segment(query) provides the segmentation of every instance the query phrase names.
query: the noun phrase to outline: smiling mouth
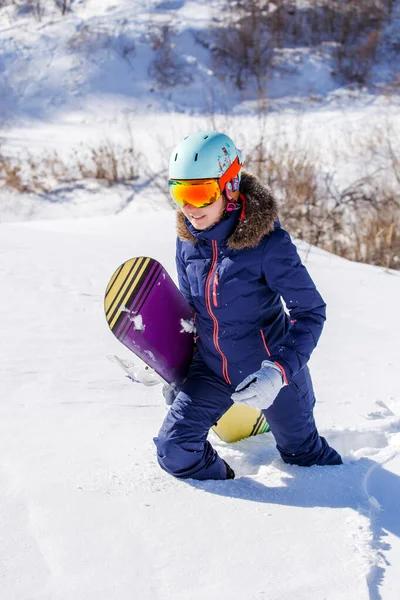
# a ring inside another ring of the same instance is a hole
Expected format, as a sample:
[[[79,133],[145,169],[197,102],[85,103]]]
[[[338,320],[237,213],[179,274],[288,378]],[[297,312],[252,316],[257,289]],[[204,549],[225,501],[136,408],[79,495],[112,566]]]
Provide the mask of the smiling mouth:
[[[204,215],[200,216],[198,216],[190,215],[191,218],[196,219],[194,220],[200,219],[204,217]]]

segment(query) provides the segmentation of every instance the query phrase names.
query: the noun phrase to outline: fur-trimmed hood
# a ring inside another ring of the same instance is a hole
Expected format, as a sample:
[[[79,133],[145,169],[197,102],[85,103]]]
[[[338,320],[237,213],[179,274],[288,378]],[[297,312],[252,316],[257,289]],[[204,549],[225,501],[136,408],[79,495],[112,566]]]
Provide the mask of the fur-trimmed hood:
[[[278,211],[277,204],[269,189],[260,182],[258,178],[243,171],[240,183],[240,192],[245,196],[244,218],[239,221],[237,226],[228,239],[227,244],[229,248],[238,250],[257,246],[263,237],[273,231],[274,227],[274,223],[278,217]],[[180,209],[177,213],[177,234],[182,241],[190,241],[195,244],[196,240],[187,227],[184,215]]]

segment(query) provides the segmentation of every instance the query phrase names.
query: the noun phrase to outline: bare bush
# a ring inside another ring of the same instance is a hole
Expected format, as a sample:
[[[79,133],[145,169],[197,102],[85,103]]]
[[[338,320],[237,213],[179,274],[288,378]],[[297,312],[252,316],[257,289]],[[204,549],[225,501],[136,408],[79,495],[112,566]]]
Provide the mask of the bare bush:
[[[359,35],[379,29],[384,21],[391,13],[391,3],[386,0],[345,0],[310,0],[300,3],[295,0],[273,0],[274,9],[268,12],[267,20],[271,32],[278,43],[279,39],[282,45],[304,44],[308,46],[320,44],[324,42],[354,43]]]
[[[357,218],[352,223],[351,243],[343,244],[341,255],[356,261],[374,264],[389,268],[400,269],[400,204],[395,192],[389,188],[380,189],[375,181],[364,181],[356,189],[353,185],[343,196],[344,202],[352,205],[351,212]]]
[[[364,83],[375,61],[377,60],[383,26],[390,21],[393,8],[393,0],[365,0],[361,3],[357,0],[310,0],[303,2],[292,0],[221,0],[215,13],[215,20],[221,24],[212,28],[207,42],[206,36],[196,38],[204,45],[209,47],[212,54],[214,70],[218,76],[232,79],[240,91],[246,87],[248,78],[254,78],[259,91],[267,79],[269,70],[279,65],[275,57],[277,49],[299,46],[320,46],[324,43],[330,43],[334,47],[333,55],[335,74],[347,82]]]
[[[170,87],[174,87],[179,84],[184,85],[188,85],[193,79],[189,65],[180,58],[175,49],[175,39],[177,35],[176,31],[170,23],[165,23],[151,32],[150,37],[152,48],[155,53],[155,57],[149,68],[149,75],[154,78],[161,88]]]
[[[64,15],[69,11],[71,10],[71,6],[72,0],[54,0],[56,1],[56,5],[60,8],[62,16],[63,15]]]
[[[82,178],[96,179],[104,181],[110,185],[120,183],[127,183],[131,182],[138,177],[140,158],[139,152],[134,148],[132,144],[127,147],[119,147],[108,141],[95,148],[91,149],[88,157],[81,159],[75,154],[77,167]]]
[[[212,39],[210,47],[213,63],[213,69],[219,77],[232,79],[239,90],[244,90],[250,78],[255,80],[259,93],[263,91],[268,80],[268,73],[273,56],[273,50],[269,31],[265,23],[265,14],[267,10],[267,3],[262,0],[249,0],[245,3],[225,0],[222,7],[224,18],[220,26],[212,29]]]
[[[14,162],[5,157],[0,153],[0,181],[3,180],[4,184],[8,187],[12,188],[20,192],[24,192],[28,191],[28,189],[22,180],[21,173],[21,168],[19,164],[14,164]]]
[[[246,167],[266,183],[279,203],[282,220],[295,237],[309,241],[313,245],[322,244],[326,241],[320,238],[323,230],[325,236],[330,237],[328,226],[321,230],[321,225],[329,211],[325,202],[325,187],[319,176],[318,168],[314,159],[307,151],[292,148],[288,143],[270,146],[262,138],[250,153],[246,161]],[[330,216],[330,225],[333,229],[337,229],[336,215],[337,207]]]
[[[13,4],[17,7],[20,13],[26,13],[31,12],[40,22],[44,13],[44,9],[43,5],[42,0],[14,0]]]
[[[354,83],[361,84],[366,83],[371,70],[376,61],[377,53],[381,35],[379,31],[369,32],[363,39],[358,40],[352,44],[343,44],[338,46],[334,53],[337,73],[347,81]]]
[[[7,157],[0,151],[0,183],[19,192],[30,192],[37,193],[54,191],[61,183],[67,182],[72,183],[88,179],[94,179],[99,180],[108,185],[121,184],[130,184],[137,178],[140,170],[141,156],[132,143],[122,146],[116,145],[107,140],[96,148],[92,148],[85,152],[74,151],[68,160],[63,160],[56,151],[35,157],[28,153],[23,157]]]
[[[48,0],[0,0],[0,9],[6,6],[14,6],[17,10],[19,14],[30,14],[34,15],[40,22],[45,13],[45,9],[48,8]],[[66,13],[71,11],[71,6],[74,0],[53,0],[53,4],[59,9],[62,15],[65,15]]]
[[[382,141],[388,148],[385,170],[379,169],[379,173],[359,178],[344,188],[337,185],[333,173],[320,173],[314,156],[308,151],[292,147],[287,144],[270,146],[262,135],[259,141],[250,152],[245,166],[260,177],[268,184],[279,203],[282,224],[286,227],[298,238],[349,259],[378,265],[388,268],[400,269],[400,157],[387,137]]]
[[[276,9],[269,16],[269,27],[274,40],[279,45],[295,45],[300,43],[309,46],[330,42],[335,44],[335,49],[333,53],[335,74],[348,82],[364,84],[377,58],[382,29],[385,23],[390,20],[393,6],[393,2],[386,0],[365,0],[361,3],[357,0],[312,0],[299,6],[295,0],[288,2],[281,0],[275,0]]]

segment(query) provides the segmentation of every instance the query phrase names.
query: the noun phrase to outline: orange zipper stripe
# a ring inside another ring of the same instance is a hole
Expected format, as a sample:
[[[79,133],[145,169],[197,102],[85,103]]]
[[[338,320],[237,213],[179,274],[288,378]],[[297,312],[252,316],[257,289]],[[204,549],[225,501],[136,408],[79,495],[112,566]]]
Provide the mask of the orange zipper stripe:
[[[213,287],[213,302],[215,307],[217,307],[217,293],[218,277],[218,273],[216,273],[214,278]]]
[[[285,370],[279,363],[275,361],[274,364],[280,368],[285,384],[288,384],[288,381]],[[263,330],[260,330],[264,345],[265,348],[268,354],[268,356],[271,356],[271,354],[267,346],[264,333]]]
[[[216,348],[222,359],[222,370],[224,378],[227,383],[231,384],[228,372],[228,363],[226,357],[221,350],[219,344],[218,339],[219,327],[218,322],[212,310],[211,303],[211,293],[210,289],[213,276],[216,268],[218,255],[218,248],[216,240],[212,240],[213,254],[213,258],[212,263],[206,282],[206,305],[208,312],[212,319],[214,324],[213,337],[213,341]]]
[[[264,346],[269,357],[271,354],[269,350],[266,342],[265,337],[263,330],[260,330]]]

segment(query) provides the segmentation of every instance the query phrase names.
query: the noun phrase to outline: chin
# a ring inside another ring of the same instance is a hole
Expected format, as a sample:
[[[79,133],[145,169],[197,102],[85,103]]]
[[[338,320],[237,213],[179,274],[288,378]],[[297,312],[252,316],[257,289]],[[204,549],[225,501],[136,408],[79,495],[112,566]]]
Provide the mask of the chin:
[[[209,227],[209,223],[206,221],[198,222],[198,221],[193,219],[189,219],[194,228],[198,230],[203,230]]]
[[[194,223],[193,225],[197,230],[201,231],[208,228],[208,225],[203,225],[199,226]]]

